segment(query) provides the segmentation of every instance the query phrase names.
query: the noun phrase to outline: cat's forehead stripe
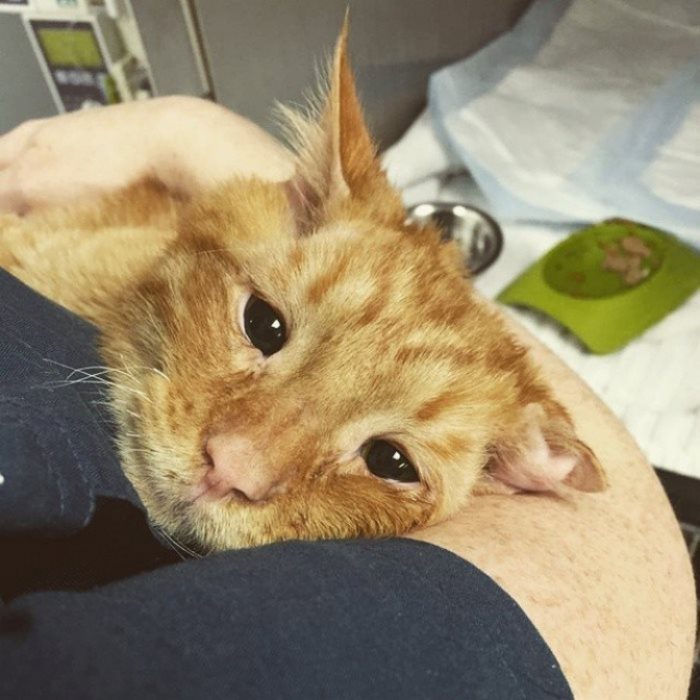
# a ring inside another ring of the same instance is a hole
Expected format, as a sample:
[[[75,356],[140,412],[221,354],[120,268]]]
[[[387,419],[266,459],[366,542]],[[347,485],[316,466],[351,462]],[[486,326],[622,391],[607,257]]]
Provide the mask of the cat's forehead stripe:
[[[404,345],[398,348],[394,356],[397,363],[404,365],[416,363],[434,362],[438,361],[450,364],[456,369],[463,369],[479,360],[479,353],[473,350],[462,348],[457,345],[449,345],[420,344],[416,345]]]
[[[455,390],[449,390],[441,393],[437,396],[424,402],[414,414],[414,419],[419,422],[426,422],[433,421],[446,412],[463,404],[464,400],[464,396],[459,392]]]
[[[391,285],[389,279],[382,279],[376,287],[372,296],[364,305],[361,313],[357,320],[358,325],[369,325],[375,322],[385,309],[388,303],[390,288]]]
[[[323,271],[317,276],[312,281],[308,286],[306,294],[308,302],[315,304],[320,303],[336,285],[340,284],[350,272],[352,256],[346,252],[338,258],[332,268]]]

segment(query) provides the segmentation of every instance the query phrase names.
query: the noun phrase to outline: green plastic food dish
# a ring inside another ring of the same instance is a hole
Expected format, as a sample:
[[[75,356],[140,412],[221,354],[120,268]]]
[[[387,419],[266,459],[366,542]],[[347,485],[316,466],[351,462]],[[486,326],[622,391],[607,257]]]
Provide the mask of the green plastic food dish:
[[[545,313],[573,332],[593,353],[603,354],[616,351],[675,309],[700,287],[700,253],[668,233],[623,219],[613,219],[586,228],[573,234],[550,251],[502,291],[497,298],[502,303],[531,308]]]

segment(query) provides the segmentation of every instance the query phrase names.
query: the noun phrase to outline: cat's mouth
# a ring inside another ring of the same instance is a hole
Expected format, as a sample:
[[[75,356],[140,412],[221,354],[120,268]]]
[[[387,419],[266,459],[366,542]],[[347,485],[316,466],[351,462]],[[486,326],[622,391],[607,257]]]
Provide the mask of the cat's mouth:
[[[226,502],[234,500],[241,502],[250,502],[243,493],[233,488],[222,478],[217,475],[213,469],[206,467],[202,477],[192,485],[186,488],[184,498],[190,504],[210,502]]]
[[[190,504],[215,500],[219,500],[226,495],[220,493],[220,487],[219,483],[209,478],[207,473],[204,477],[186,490],[185,499]]]
[[[204,502],[214,500],[220,500],[221,496],[226,494],[221,494],[221,480],[215,477],[213,471],[213,462],[205,447],[206,439],[201,446],[201,465],[197,471],[196,479],[192,484],[186,487],[184,495],[184,500],[189,504],[194,504],[201,501]]]

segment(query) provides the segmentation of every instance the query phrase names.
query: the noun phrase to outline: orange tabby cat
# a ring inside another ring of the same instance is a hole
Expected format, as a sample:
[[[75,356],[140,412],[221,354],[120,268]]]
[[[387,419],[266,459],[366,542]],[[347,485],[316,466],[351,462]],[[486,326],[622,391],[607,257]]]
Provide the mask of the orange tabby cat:
[[[394,535],[445,517],[460,507],[474,490],[561,490],[566,486],[589,491],[604,489],[604,477],[595,456],[576,436],[567,412],[550,395],[524,351],[507,333],[500,319],[475,296],[455,245],[441,243],[438,231],[407,225],[400,198],[384,177],[362,117],[346,55],[345,29],[337,45],[326,106],[315,118],[288,114],[297,138],[297,177],[285,185],[239,178],[184,202],[154,181],[142,182],[96,204],[57,209],[24,218],[0,218],[0,264],[32,287],[97,324],[102,333],[102,354],[109,368],[122,464],[155,523],[174,538],[206,551],[291,539]]]

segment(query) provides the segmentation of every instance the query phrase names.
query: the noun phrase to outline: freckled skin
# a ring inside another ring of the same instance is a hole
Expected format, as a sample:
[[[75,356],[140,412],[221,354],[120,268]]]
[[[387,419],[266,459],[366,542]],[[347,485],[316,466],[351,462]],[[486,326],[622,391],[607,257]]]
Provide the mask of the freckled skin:
[[[292,183],[272,183],[241,177],[184,201],[155,180],[142,181],[95,204],[52,210],[22,219],[0,219],[0,263],[34,288],[94,322],[102,331],[101,352],[111,371],[113,407],[118,420],[122,465],[156,524],[172,536],[203,551],[260,544],[276,540],[396,535],[444,518],[463,505],[474,490],[602,490],[606,482],[595,455],[577,437],[568,414],[543,385],[534,364],[495,314],[474,295],[456,245],[442,243],[438,231],[407,225],[399,195],[388,185],[363,121],[346,58],[344,33],[339,40],[326,107],[313,119],[289,116],[298,136],[296,177]],[[207,438],[225,433],[252,446],[258,478],[276,484],[275,495],[255,503],[232,497],[192,501],[188,496],[207,472]],[[280,352],[265,359],[240,328],[239,310],[251,292],[264,299],[283,316],[290,335]],[[412,460],[421,481],[403,485],[371,475],[359,452],[374,437],[394,443]],[[521,469],[534,454],[536,464]]]
[[[570,493],[566,498],[538,497],[505,497],[492,494],[472,499],[467,506],[447,520],[410,535],[445,548],[471,562],[501,585],[520,605],[550,646],[561,666],[577,700],[597,700],[601,698],[686,700],[695,643],[696,600],[692,571],[685,543],[667,498],[650,464],[620,422],[573,371],[509,318],[508,325],[535,358],[548,386],[570,411],[583,437],[604,463],[610,486],[603,494]]]

